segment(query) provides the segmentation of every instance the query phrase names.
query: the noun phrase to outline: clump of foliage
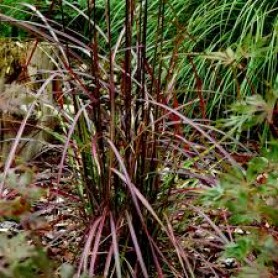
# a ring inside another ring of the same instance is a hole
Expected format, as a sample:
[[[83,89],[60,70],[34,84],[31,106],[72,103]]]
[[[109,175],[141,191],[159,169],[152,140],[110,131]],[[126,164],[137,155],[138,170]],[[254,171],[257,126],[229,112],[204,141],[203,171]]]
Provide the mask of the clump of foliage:
[[[42,248],[39,244],[30,243],[31,239],[35,239],[30,231],[21,229],[28,227],[28,220],[32,212],[32,205],[44,194],[44,190],[32,185],[34,174],[32,169],[22,167],[20,168],[10,170],[4,179],[4,174],[1,174],[0,183],[1,181],[1,190],[5,179],[5,192],[2,192],[2,197],[0,201],[0,221],[1,225],[0,240],[0,273],[1,277],[10,278],[38,277],[38,275],[45,275],[42,277],[52,277],[53,271],[51,264]],[[10,227],[5,228],[5,223],[14,223],[10,221],[16,221],[18,228],[13,231],[8,228]]]
[[[38,275],[44,275],[44,277],[53,277],[53,272],[51,271],[50,262],[47,258],[45,252],[43,252],[41,248],[38,248],[28,242],[28,234],[21,232],[19,234],[14,236],[11,238],[5,235],[0,234],[0,254],[1,268],[0,273],[2,278],[27,278],[38,277]]]
[[[247,96],[256,93],[264,96],[268,88],[276,77],[277,62],[277,10],[278,4],[277,0],[271,1],[266,0],[262,1],[253,0],[243,1],[234,0],[228,1],[224,0],[218,1],[185,1],[176,0],[172,1],[164,1],[163,6],[164,13],[163,46],[162,66],[165,70],[169,64],[170,51],[176,51],[175,62],[179,70],[174,83],[178,85],[178,94],[180,101],[185,103],[193,99],[199,99],[201,106],[199,110],[199,104],[193,105],[186,110],[187,114],[192,113],[195,117],[206,116],[212,119],[218,119],[225,116],[224,112],[232,102],[243,99]],[[146,39],[150,46],[156,39],[156,16],[159,9],[160,1],[156,0],[149,3],[148,16],[148,26]],[[112,28],[112,39],[116,38],[115,34],[120,28],[124,13],[124,1],[111,0]],[[150,47],[149,51],[155,50]]]
[[[25,21],[30,21],[37,22],[37,15],[31,12],[26,9],[25,4],[29,4],[33,5],[37,8],[50,19],[54,20],[65,26],[79,30],[84,28],[85,21],[80,22],[79,13],[75,10],[68,6],[65,6],[55,1],[39,0],[27,0],[23,1],[19,0],[3,0],[0,4],[0,12],[4,14],[12,17],[16,20]],[[1,37],[11,38],[18,39],[27,39],[31,37],[23,29],[4,21],[1,21],[0,26],[0,31]],[[73,6],[82,10],[87,9],[87,1],[82,0],[78,1],[69,0],[69,4]]]
[[[275,235],[278,224],[277,219],[278,208],[277,203],[278,189],[277,180],[278,176],[277,167],[278,160],[277,151],[277,143],[276,141],[269,144],[268,148],[263,152],[263,156],[254,158],[249,162],[246,170],[232,169],[226,173],[222,174],[218,185],[206,191],[202,198],[202,204],[209,208],[223,209],[227,210],[229,224],[233,227],[240,227],[241,233],[235,235],[232,241],[225,246],[224,257],[235,258],[240,261],[243,267],[242,277],[246,277],[247,273],[253,273],[253,277],[257,277],[261,271],[268,273],[273,273],[276,267],[278,257],[277,248],[277,238]]]
[[[27,20],[31,18],[30,12],[28,15],[21,4],[23,2],[19,0],[12,1],[14,0],[2,0],[0,6],[0,12],[13,17],[18,20]],[[1,37],[15,37],[13,38],[21,37],[25,37],[26,33],[23,31],[12,25],[7,22],[3,21],[1,21],[0,26],[0,31]],[[31,0],[27,0],[26,3],[32,3],[35,1]]]
[[[273,84],[269,84],[266,93],[263,95],[257,93],[240,100],[232,104],[229,113],[230,117],[224,120],[220,120],[223,127],[230,128],[229,134],[237,134],[239,139],[243,131],[249,130],[254,139],[256,132],[262,138],[256,138],[261,140],[262,144],[268,140],[270,134],[272,138],[278,139],[277,115],[278,113],[277,107],[278,91],[278,76],[276,76],[276,79],[271,82]]]

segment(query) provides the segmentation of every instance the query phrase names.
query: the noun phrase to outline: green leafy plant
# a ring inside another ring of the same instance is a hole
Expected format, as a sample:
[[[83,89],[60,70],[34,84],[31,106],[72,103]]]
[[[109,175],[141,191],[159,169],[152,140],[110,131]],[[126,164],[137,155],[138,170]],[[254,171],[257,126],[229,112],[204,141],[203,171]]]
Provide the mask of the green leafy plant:
[[[8,228],[6,229],[2,229],[0,233],[0,271],[1,277],[9,278],[38,277],[38,275],[45,275],[42,277],[52,277],[53,273],[50,260],[47,257],[41,246],[31,243],[35,238],[29,230],[17,230],[15,235],[11,234]],[[0,220],[1,226],[5,225],[5,221],[15,221],[25,226],[23,223],[27,221],[28,217],[31,213],[32,204],[37,201],[44,194],[42,189],[36,187],[31,185],[34,177],[32,169],[25,168],[11,169],[5,178],[6,191],[0,202],[1,206],[0,211]],[[1,173],[1,184],[3,181],[4,175]]]
[[[50,262],[41,248],[37,248],[33,245],[28,242],[28,235],[22,232],[17,235],[11,238],[6,235],[0,234],[0,261],[1,267],[0,271],[1,277],[6,278],[19,278],[38,277],[38,275],[45,275],[42,277],[52,277],[53,273],[50,266]]]
[[[219,209],[227,209],[229,217],[228,220],[231,225],[240,227],[243,233],[235,234],[234,240],[225,246],[224,257],[233,257],[237,259],[245,266],[244,271],[248,272],[252,267],[257,269],[258,273],[262,268],[269,273],[273,271],[273,268],[278,257],[276,250],[277,246],[277,240],[269,230],[277,228],[277,215],[278,211],[277,200],[278,189],[277,182],[278,175],[277,168],[277,142],[273,142],[264,152],[265,156],[253,158],[249,163],[246,171],[231,169],[228,173],[222,174],[218,185],[206,191],[202,198],[202,203],[206,206]]]
[[[278,79],[277,77],[264,96],[260,94],[255,94],[251,96],[246,97],[246,99],[235,102],[231,107],[230,114],[230,118],[226,119],[222,121],[224,127],[230,128],[232,133],[237,133],[239,137],[243,131],[249,130],[253,133],[258,132],[258,129],[270,130],[273,137],[277,138],[278,135],[277,130],[277,113],[278,83]],[[261,133],[264,134],[264,138],[261,140],[267,139],[269,133],[267,132]]]

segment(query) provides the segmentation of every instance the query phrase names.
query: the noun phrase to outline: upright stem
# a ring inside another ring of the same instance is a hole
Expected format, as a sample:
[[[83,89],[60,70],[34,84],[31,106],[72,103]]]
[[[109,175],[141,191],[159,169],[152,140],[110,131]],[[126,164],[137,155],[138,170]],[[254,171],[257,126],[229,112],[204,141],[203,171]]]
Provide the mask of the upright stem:
[[[132,98],[131,67],[131,58],[132,36],[132,18],[133,13],[132,9],[133,5],[132,0],[126,0],[126,6],[125,25],[126,29],[125,42],[125,56],[124,71],[125,69],[124,78],[124,93],[125,115],[125,129],[126,143],[127,145],[125,155],[127,170],[130,176],[132,175],[131,171],[130,162],[131,164],[130,158],[131,150],[129,145],[131,142],[131,108]]]

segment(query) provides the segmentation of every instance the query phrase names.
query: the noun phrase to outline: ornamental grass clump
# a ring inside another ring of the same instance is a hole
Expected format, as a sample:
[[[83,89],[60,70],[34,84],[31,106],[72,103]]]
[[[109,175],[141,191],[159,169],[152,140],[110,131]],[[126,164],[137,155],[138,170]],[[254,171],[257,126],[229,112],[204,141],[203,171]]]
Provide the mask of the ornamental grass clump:
[[[181,161],[188,159],[199,160],[200,152],[205,152],[205,146],[200,148],[201,142],[221,157],[226,157],[230,162],[235,163],[211,134],[210,127],[194,121],[183,115],[183,108],[199,101],[195,100],[183,106],[179,104],[176,89],[179,68],[177,59],[178,47],[171,49],[165,46],[165,27],[170,24],[165,18],[165,3],[160,1],[155,12],[147,2],[140,2],[135,5],[132,1],[126,1],[123,20],[118,23],[118,31],[113,30],[110,0],[105,3],[105,24],[99,24],[98,6],[94,5],[87,7],[86,13],[70,2],[64,1],[60,6],[62,19],[58,21],[43,14],[35,7],[27,4],[23,6],[33,14],[32,21],[21,21],[2,14],[1,19],[23,29],[39,40],[43,40],[55,45],[59,65],[57,69],[49,72],[50,76],[60,83],[59,90],[52,92],[58,95],[56,109],[60,111],[59,116],[64,147],[61,156],[57,180],[58,186],[64,169],[69,166],[76,175],[76,191],[80,196],[86,212],[86,235],[84,239],[84,246],[78,265],[77,276],[86,273],[91,277],[97,275],[124,277],[133,276],[139,277],[162,276],[168,273],[178,277],[194,277],[192,263],[174,232],[163,210],[169,203],[170,188],[166,188],[160,171],[167,169],[174,173],[182,165]],[[62,9],[71,7],[86,24],[84,34],[68,28]],[[157,34],[150,43],[147,37],[150,22],[149,11],[157,20],[150,19]],[[198,135],[200,143],[196,144],[185,137],[184,127]],[[189,170],[183,175],[210,182],[206,175],[193,173]],[[178,34],[173,40],[179,46],[182,39]],[[165,56],[169,60],[165,66]],[[203,100],[200,109],[204,109]]]
[[[206,258],[199,254],[199,249],[192,245],[199,241],[188,237],[192,225],[197,232],[199,224],[207,221],[217,250],[226,247],[229,254],[236,249],[232,237],[223,232],[211,219],[203,208],[191,203],[198,193],[213,187],[208,193],[209,197],[223,198],[221,205],[238,214],[245,212],[245,207],[238,212],[233,199],[218,194],[218,174],[231,166],[245,179],[245,170],[222,147],[228,144],[236,145],[235,141],[229,142],[229,134],[223,134],[213,127],[211,120],[219,117],[236,98],[240,101],[233,109],[249,106],[249,118],[255,119],[257,123],[267,123],[271,128],[272,114],[276,107],[276,94],[257,96],[259,91],[263,92],[270,87],[267,82],[273,82],[277,65],[276,48],[276,6],[263,1],[231,2],[219,1],[217,8],[211,0],[185,5],[183,1],[125,1],[106,1],[74,4],[70,1],[61,1],[57,6],[52,3],[46,11],[25,3],[21,12],[33,15],[31,20],[14,19],[7,14],[1,14],[0,19],[27,32],[36,41],[46,41],[55,48],[55,54],[48,57],[55,61],[56,68],[48,71],[39,92],[43,94],[43,87],[52,82],[56,84],[52,92],[56,102],[51,105],[60,128],[52,134],[63,146],[60,156],[56,181],[57,193],[62,185],[62,175],[69,170],[73,173],[72,186],[82,202],[82,214],[85,225],[80,252],[76,265],[76,276],[157,277],[199,277],[201,271],[194,268],[194,263],[217,276],[217,267]],[[13,162],[16,147],[16,142],[9,158],[5,163],[4,181]],[[255,114],[249,100],[256,106],[264,104],[261,115]],[[188,214],[188,219],[179,222],[177,212]],[[14,142],[19,141],[25,127],[23,122]],[[248,211],[252,220],[259,220],[254,218],[258,211]],[[250,182],[245,190],[255,190]],[[229,194],[229,186],[219,192]],[[245,114],[240,110],[235,110],[244,119]],[[233,193],[238,186],[231,182]],[[274,216],[259,210],[270,219]],[[181,235],[180,227],[188,231]],[[207,236],[202,243],[210,240]],[[190,227],[190,219],[195,219]]]

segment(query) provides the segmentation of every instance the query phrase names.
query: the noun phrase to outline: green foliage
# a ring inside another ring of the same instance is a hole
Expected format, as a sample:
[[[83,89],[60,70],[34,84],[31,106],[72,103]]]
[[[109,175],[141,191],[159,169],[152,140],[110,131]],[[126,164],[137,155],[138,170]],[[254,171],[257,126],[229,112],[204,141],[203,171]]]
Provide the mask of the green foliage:
[[[23,1],[19,0],[2,0],[0,6],[0,12],[1,12],[7,15],[15,18],[19,20],[26,20],[30,19],[31,15],[27,13],[26,12],[23,6],[21,5]],[[2,21],[0,23],[0,33],[1,37],[24,37],[27,35],[24,31],[17,29],[18,28]],[[25,3],[28,3],[33,4],[35,0],[26,0]]]
[[[30,242],[33,238],[31,233],[22,231],[18,231],[18,234],[12,236],[8,234],[8,228],[5,232],[1,231],[0,234],[0,260],[1,266],[0,271],[1,277],[6,278],[36,278],[39,274],[43,274],[43,277],[52,277],[53,271],[51,264],[42,248]],[[0,223],[4,222],[8,219],[13,219],[20,222],[30,215],[32,204],[37,201],[44,194],[44,190],[31,185],[34,177],[34,174],[32,170],[25,167],[21,168],[15,169],[9,171],[5,179],[6,189],[8,192],[12,192],[11,197],[0,199]],[[0,178],[0,182],[3,182],[3,173]]]
[[[278,245],[276,240],[272,236],[268,235],[263,235],[263,236],[259,234],[254,231],[250,235],[240,236],[236,236],[235,241],[230,243],[225,246],[225,250],[222,256],[230,258],[233,257],[243,263],[248,257],[252,252],[256,252],[256,259],[257,263],[262,264],[268,264],[274,261],[278,258],[278,254],[277,249]]]
[[[278,257],[278,252],[277,250],[278,244],[276,239],[270,235],[264,234],[254,230],[249,235],[239,236],[235,239],[235,241],[230,243],[225,246],[225,250],[223,253],[223,257],[234,258],[241,262],[243,266],[240,271],[236,277],[262,277],[262,273],[264,273],[265,277],[271,277],[270,274],[274,268],[274,264]],[[248,261],[248,257],[252,256],[252,253],[256,258],[251,262],[253,263],[246,264],[246,261]]]
[[[34,177],[34,174],[32,170],[24,167],[21,169],[11,169],[5,178],[5,182],[8,190],[13,191],[15,195],[15,198],[1,199],[0,202],[1,206],[0,211],[0,218],[9,218],[20,219],[24,214],[28,213],[31,208],[32,204],[38,200],[44,193],[44,190],[37,187],[31,185]],[[0,177],[0,182],[3,182],[4,175],[2,174]]]
[[[277,76],[273,83],[268,85],[268,89],[264,95],[260,94],[253,94],[252,96],[248,96],[244,99],[238,101],[231,105],[230,117],[224,120],[219,121],[224,128],[230,128],[230,134],[242,134],[240,132],[252,129],[257,132],[257,129],[265,126],[272,131],[272,135],[277,139],[277,121],[276,123],[277,115],[278,83],[278,76]]]
[[[38,275],[43,273],[45,277],[51,277],[51,264],[45,255],[45,253],[41,250],[28,242],[27,234],[22,232],[17,235],[11,238],[6,235],[0,234],[0,258],[1,264],[6,267],[1,267],[0,271],[1,277],[6,278],[34,278],[38,277]]]
[[[278,186],[277,182],[278,176],[277,141],[270,143],[269,148],[262,151],[266,156],[253,158],[248,164],[246,171],[238,169],[230,169],[228,172],[221,175],[219,183],[216,187],[206,190],[201,199],[203,205],[211,208],[226,209],[229,214],[229,223],[238,226],[246,232],[242,234],[237,234],[232,242],[226,244],[223,256],[228,258],[232,257],[237,259],[245,266],[246,262],[250,256],[255,256],[255,263],[257,271],[263,267],[265,272],[268,266],[271,271],[271,265],[277,260],[278,256],[277,248],[278,244],[276,238],[272,236],[264,226],[277,228],[278,224],[277,216],[278,210]],[[248,263],[241,274],[250,272]]]
[[[229,173],[222,174],[219,184],[217,187],[208,190],[203,198],[203,203],[212,205],[217,208],[220,207],[227,208],[231,213],[230,221],[234,224],[253,224],[257,222],[267,221],[271,224],[278,225],[277,218],[275,215],[278,211],[278,207],[274,206],[278,192],[277,177],[278,179],[277,165],[277,161],[270,160],[265,157],[257,157],[248,162],[248,167],[246,171],[242,171],[238,169],[231,169]]]
[[[188,27],[189,34],[195,39],[191,43],[189,39],[186,45],[192,49],[198,74],[203,82],[203,90],[207,90],[211,93],[206,94],[206,98],[209,102],[207,107],[209,115],[213,117],[223,115],[221,111],[234,100],[240,100],[247,96],[255,93],[264,94],[265,88],[265,83],[274,80],[276,75],[277,55],[277,1],[252,1],[218,1],[216,6],[214,1],[200,1],[194,12],[189,20]],[[190,70],[187,65],[183,70],[187,72],[183,76],[189,80],[189,87],[192,88],[196,82],[193,77]],[[190,50],[184,50],[190,53]]]
[[[29,4],[35,7],[43,14],[45,14],[50,18],[69,28],[73,28],[75,30],[79,30],[83,28],[85,23],[84,21],[80,22],[80,18],[78,12],[67,5],[59,5],[62,3],[55,3],[52,6],[52,1],[44,0],[2,0],[0,4],[0,12],[15,19],[25,21],[34,21],[32,22],[40,21],[37,17],[25,4]],[[30,37],[24,30],[13,25],[0,21],[0,36],[3,37],[23,39]],[[87,1],[81,0],[78,1],[70,0],[67,2],[75,6],[80,9],[86,11],[87,7]]]

